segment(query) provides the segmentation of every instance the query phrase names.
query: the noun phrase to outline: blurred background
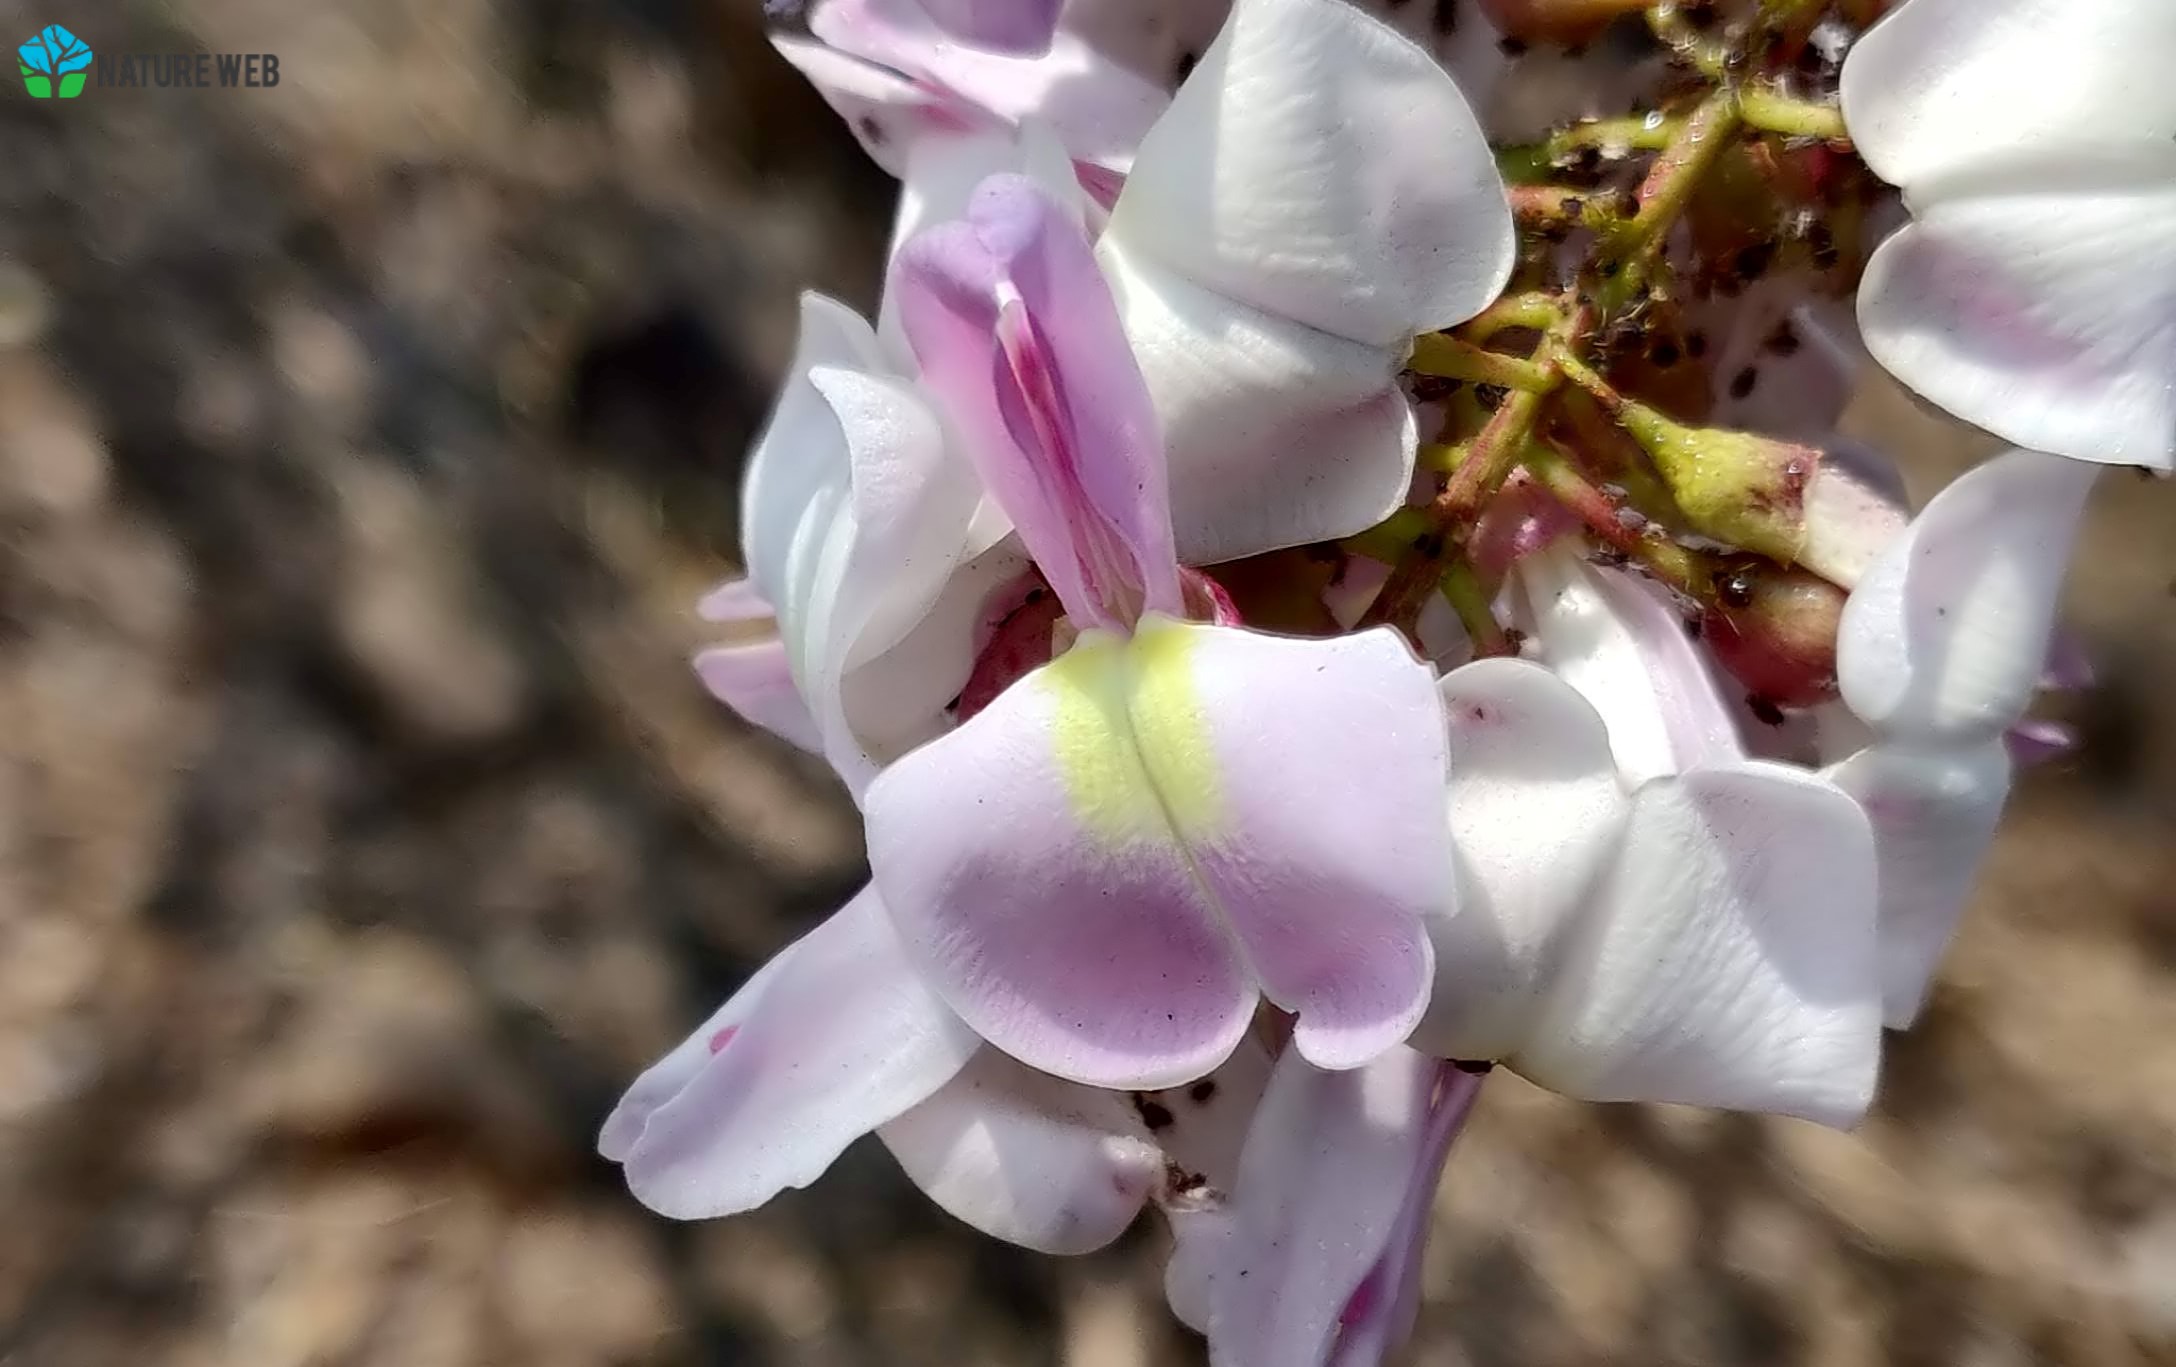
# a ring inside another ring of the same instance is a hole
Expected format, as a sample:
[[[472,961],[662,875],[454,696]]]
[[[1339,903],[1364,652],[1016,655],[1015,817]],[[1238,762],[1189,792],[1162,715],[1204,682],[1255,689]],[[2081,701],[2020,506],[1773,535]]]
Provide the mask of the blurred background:
[[[10,45],[57,21],[102,50],[277,53],[282,81],[266,90],[91,89],[74,101],[0,100],[0,1358],[5,1367],[802,1367],[987,1364],[1160,1367],[1200,1357],[1160,1307],[1160,1233],[1146,1223],[1105,1255],[1058,1263],[985,1242],[927,1207],[872,1144],[855,1149],[818,1187],[731,1222],[675,1226],[638,1208],[589,1143],[619,1089],[763,959],[857,884],[854,813],[821,770],[713,705],[688,672],[698,591],[731,571],[738,467],[790,347],[795,293],[808,286],[871,301],[891,188],[763,42],[754,0],[77,0],[65,10],[0,0]],[[2071,599],[2103,686],[2067,706],[2085,746],[2024,782],[1973,915],[1923,1025],[1892,1043],[1878,1114],[1854,1137],[1740,1117],[1564,1104],[1502,1077],[1443,1187],[1414,1363],[1512,1367],[1570,1364],[2117,1364],[2176,1360],[2176,497],[2120,470],[2104,478]],[[1872,391],[1853,418],[1906,457],[1921,498],[1981,450],[1888,391]]]

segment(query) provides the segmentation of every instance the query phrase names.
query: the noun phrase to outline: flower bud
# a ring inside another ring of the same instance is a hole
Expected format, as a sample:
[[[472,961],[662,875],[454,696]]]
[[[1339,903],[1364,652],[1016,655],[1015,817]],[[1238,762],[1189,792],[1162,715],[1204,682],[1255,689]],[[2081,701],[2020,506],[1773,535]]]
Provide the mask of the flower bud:
[[[1781,707],[1808,707],[1837,697],[1836,658],[1838,628],[1847,595],[1842,589],[1810,572],[1784,569],[1750,559],[1733,563],[1715,578],[1715,598],[1702,617],[1703,636],[1716,659],[1759,701]]]
[[[1693,531],[1758,553],[1787,566],[1796,562],[1806,542],[1806,492],[1819,467],[1821,452],[1815,448],[1727,429],[1689,427],[1592,379],[1586,386],[1609,415],[1650,457]]]

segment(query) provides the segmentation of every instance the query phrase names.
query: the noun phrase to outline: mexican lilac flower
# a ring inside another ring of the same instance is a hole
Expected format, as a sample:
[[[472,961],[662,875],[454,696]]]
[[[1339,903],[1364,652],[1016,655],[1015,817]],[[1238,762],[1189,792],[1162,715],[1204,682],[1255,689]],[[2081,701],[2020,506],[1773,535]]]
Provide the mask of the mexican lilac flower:
[[[1297,1015],[1293,1047],[1319,1067],[1353,1068],[1397,1045],[1421,1016],[1432,966],[1421,919],[1448,903],[1451,870],[1443,848],[1443,727],[1431,672],[1387,629],[1329,641],[1286,639],[1185,621],[1158,421],[1113,303],[1077,222],[1026,180],[998,177],[978,192],[966,222],[940,226],[907,245],[894,273],[903,321],[931,390],[943,396],[965,449],[1080,633],[1070,649],[1013,685],[957,730],[908,754],[877,776],[864,801],[874,882],[938,994],[982,1037],[1036,1069],[1105,1088],[1165,1087],[1208,1073],[1238,1045],[1262,996]]]
[[[1867,345],[1885,368],[1933,403],[2020,446],[2085,460],[2170,470],[2176,459],[2176,177],[2176,8],[2161,0],[1909,0],[1857,42],[1843,69],[1843,111],[1858,151],[1878,175],[1903,189],[1914,220],[1875,252],[1860,288],[1859,311]]]
[[[1193,564],[1342,536],[1381,518],[1404,497],[1413,468],[1415,419],[1394,378],[1415,330],[1470,314],[1499,289],[1511,256],[1508,211],[1482,142],[1452,85],[1417,48],[1338,0],[1243,0],[1232,26],[1166,117],[1100,243],[1101,265],[1125,301],[1128,337],[1152,374],[1152,395],[1167,436],[1176,550]],[[898,330],[894,287],[879,330],[827,299],[805,300],[800,348],[771,423],[751,459],[742,528],[750,583],[711,600],[710,615],[730,620],[776,612],[783,641],[726,647],[702,657],[705,680],[750,719],[822,750],[857,793],[879,766],[945,729],[944,705],[966,681],[982,601],[1021,565],[1006,519],[945,433],[958,423],[912,381],[917,366]],[[1021,132],[953,136],[942,162],[908,168],[898,234],[964,208],[968,172],[1030,169],[1061,202],[1071,197],[1064,158],[1033,124]],[[1230,223],[1232,229],[1185,244],[1173,223]],[[1227,112],[1283,132],[1257,140]],[[1247,109],[1219,110],[1225,89],[1246,91]],[[1332,194],[1306,188],[1325,173],[1339,178]]]
[[[1670,607],[1621,572],[1589,565],[1563,545],[1521,561],[1517,587],[1542,661],[1484,660],[1448,674],[1441,685],[1451,727],[1449,824],[1461,878],[1455,914],[1431,921],[1438,970],[1432,1005],[1412,1044],[1438,1057],[1502,1061],[1539,1084],[1581,1099],[1673,1102],[1790,1114],[1847,1127],[1869,1104],[1879,1056],[1879,997],[1875,962],[1875,849],[1866,817],[1838,787],[1802,769],[1745,757],[1709,674]]]

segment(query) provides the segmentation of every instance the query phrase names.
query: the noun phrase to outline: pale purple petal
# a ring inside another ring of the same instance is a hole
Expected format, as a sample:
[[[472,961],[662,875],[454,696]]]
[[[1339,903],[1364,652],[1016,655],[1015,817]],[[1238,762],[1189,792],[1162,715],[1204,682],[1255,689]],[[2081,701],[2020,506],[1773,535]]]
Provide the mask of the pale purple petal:
[[[1390,629],[1319,642],[1207,627],[1144,624],[1144,646],[1190,673],[1192,695],[1183,705],[1200,729],[1197,740],[1160,724],[1136,703],[1134,719],[1146,762],[1198,873],[1221,904],[1270,1002],[1298,1014],[1293,1043],[1300,1054],[1326,1069],[1356,1067],[1406,1038],[1425,1007],[1434,964],[1422,920],[1448,909],[1455,894],[1444,788],[1445,731],[1432,673]],[[1201,807],[1185,799],[1203,760],[1213,769],[1214,801]],[[1205,740],[1208,752],[1179,758]]]
[[[951,41],[912,0],[824,0],[809,18],[812,33],[839,51],[887,66],[912,78],[912,84],[970,119],[1016,124],[1032,119],[1051,125],[1074,160],[1122,172],[1131,164],[1137,146],[1170,101],[1164,89],[1117,65],[1075,35],[1060,29],[1041,53],[1025,57]]]
[[[711,648],[697,654],[692,664],[707,689],[745,720],[810,753],[823,754],[821,729],[797,691],[783,643],[775,639],[755,643]]]
[[[994,122],[987,113],[958,95],[825,44],[787,36],[773,36],[775,50],[804,75],[853,133],[871,159],[893,176],[904,176],[910,153],[926,142],[938,141]]]
[[[1603,720],[1577,691],[1535,663],[1492,658],[1469,664],[1444,678],[1440,687],[1449,724],[1449,816],[1459,875],[1457,905],[1428,920],[1437,971],[1428,1014],[1409,1042],[1440,1058],[1493,1060],[1514,1054],[1530,1030],[1576,917],[1586,905],[1591,886],[1616,849],[1629,805],[1616,772]]]
[[[1250,1039],[1215,1073],[1187,1088],[1132,1094],[1092,1089],[1040,1074],[993,1050],[984,1050],[943,1089],[878,1132],[913,1181],[948,1212],[992,1236],[1046,1253],[1075,1254],[1101,1247],[1126,1229],[1149,1195],[1182,1202],[1230,1189],[1250,1118],[1269,1077],[1269,1057]]]
[[[865,890],[827,921],[783,951],[690,1038],[636,1081],[605,1125],[598,1144],[603,1155],[624,1165],[630,1190],[650,1208],[674,1218],[703,1218],[752,1209],[788,1187],[804,1187],[825,1171],[847,1145],[932,1095],[966,1064],[981,1043],[927,988],[911,968],[873,890]]]
[[[2023,768],[2044,764],[2076,751],[2082,740],[2074,727],[2060,722],[2028,718],[2009,727],[2004,734],[2005,748],[2016,767]]]
[[[1879,1055],[1881,994],[1875,957],[1876,872],[1873,836],[1856,803],[1827,782],[1785,766],[1751,763],[1656,780],[1636,792],[1620,855],[1597,890],[1581,936],[1561,965],[1547,1018],[1512,1064],[1531,1080],[1569,1095],[1599,1101],[1656,1101],[1791,1114],[1838,1126],[1855,1125],[1871,1099]]]
[[[1163,1176],[1163,1158],[1120,1093],[1089,1089],[1035,1072],[993,1050],[985,1049],[943,1088],[878,1131],[882,1139],[914,1183],[948,1212],[984,1233],[1042,1253],[1080,1254],[1102,1247],[1127,1229]]]
[[[988,1039],[1035,1067],[1096,1086],[1165,1087],[1203,1075],[1230,1052],[1250,1018],[1256,988],[1298,1016],[1296,1048],[1324,1066],[1355,1066],[1404,1038],[1423,1011],[1432,963],[1421,920],[1452,894],[1443,787],[1443,727],[1430,673],[1387,631],[1319,643],[1147,618],[1130,643],[1092,631],[1057,661],[1016,684],[960,729],[899,761],[869,789],[870,862],[904,932],[949,1002]]]
[[[1418,1316],[1423,1253],[1431,1229],[1434,1196],[1452,1147],[1476,1101],[1485,1075],[1453,1067],[1438,1068],[1438,1080],[1403,1206],[1380,1259],[1343,1310],[1341,1329],[1328,1367],[1381,1367],[1390,1353],[1410,1337]]]
[[[1164,818],[1123,715],[1125,698],[1111,699],[1125,646],[1097,634],[1003,693],[959,729],[902,758],[877,778],[865,799],[870,861],[903,934],[948,1002],[986,1039],[1035,1068],[1091,1085],[1124,1088],[1166,1087],[1205,1075],[1232,1051],[1252,1016],[1256,991],[1239,949]],[[1082,661],[1110,662],[1084,680]]]
[[[697,614],[705,621],[718,624],[734,624],[765,620],[774,617],[775,610],[750,579],[743,577],[723,582],[704,596],[697,604]]]
[[[921,0],[933,19],[962,42],[983,49],[1017,55],[1033,55],[1049,49],[1064,0]]]
[[[925,382],[940,396],[988,490],[1008,515],[1077,623],[1122,626],[1141,610],[1179,611],[1180,600],[1159,429],[1110,297],[1079,226],[1030,181],[1001,175],[976,192],[968,221],[934,228],[903,247],[892,274],[902,323],[923,367]]]
[[[1653,592],[1623,572],[1586,563],[1573,547],[1561,546],[1519,562],[1518,577],[1533,638],[1549,667],[1586,697],[1607,723],[1611,746],[1626,781],[1633,784],[1707,763],[1726,763],[1741,753],[1734,728],[1705,663],[1690,643],[1683,620]]]
[[[1915,741],[1967,742],[1991,738],[2022,717],[2046,660],[2059,594],[2081,514],[2095,474],[2092,466],[2020,450],[1971,469],[1939,494],[1868,572],[1846,604],[1839,640],[1838,675],[1844,699],[1854,712],[1884,734]]]
[[[1829,771],[1837,785],[1861,803],[1871,824],[1879,863],[1879,952],[1887,1023],[1905,1027],[1917,1016],[1935,970],[1953,936],[1992,840],[2009,790],[2012,765],[2002,744],[1990,742],[1974,747],[1929,753],[1880,745],[1861,752]]]
[[[1399,1049],[1358,1070],[1326,1073],[1290,1051],[1279,1061],[1246,1144],[1228,1221],[1180,1227],[1181,1236],[1209,1237],[1210,1246],[1188,1256],[1205,1275],[1210,1359],[1218,1367],[1318,1367],[1327,1362],[1349,1302],[1387,1249],[1410,1196],[1438,1065],[1413,1051]]]

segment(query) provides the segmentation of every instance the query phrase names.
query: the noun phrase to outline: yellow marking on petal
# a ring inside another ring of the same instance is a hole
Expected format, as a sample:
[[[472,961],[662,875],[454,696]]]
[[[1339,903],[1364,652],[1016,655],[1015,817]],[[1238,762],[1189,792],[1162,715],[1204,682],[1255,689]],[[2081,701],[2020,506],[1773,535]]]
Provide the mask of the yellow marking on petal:
[[[1179,836],[1190,841],[1211,835],[1220,814],[1221,792],[1212,738],[1194,680],[1192,656],[1203,629],[1152,615],[1141,622],[1132,644],[1135,672],[1131,709],[1134,736],[1149,775]]]
[[[1106,839],[1124,841],[1204,835],[1215,819],[1220,798],[1209,733],[1189,668],[1195,629],[1150,616],[1131,640],[1092,630],[1037,675],[1054,697],[1054,747],[1069,799],[1083,826]]]

